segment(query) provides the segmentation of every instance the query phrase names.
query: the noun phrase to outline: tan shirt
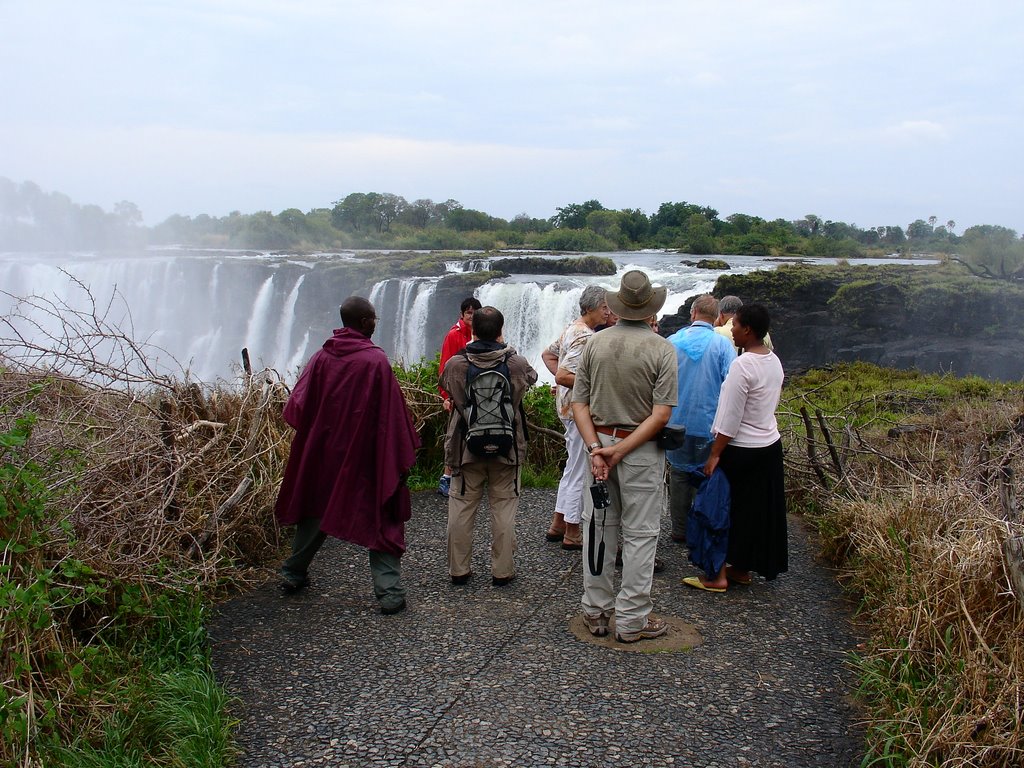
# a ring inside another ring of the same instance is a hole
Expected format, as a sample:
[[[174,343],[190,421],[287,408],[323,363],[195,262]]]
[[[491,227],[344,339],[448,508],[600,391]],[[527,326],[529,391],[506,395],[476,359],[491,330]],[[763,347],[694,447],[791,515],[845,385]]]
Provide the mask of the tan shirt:
[[[588,404],[594,425],[636,427],[652,414],[654,405],[676,406],[677,400],[677,363],[675,349],[668,341],[652,331],[645,321],[620,320],[617,325],[592,335],[584,349],[577,370],[571,401]]]

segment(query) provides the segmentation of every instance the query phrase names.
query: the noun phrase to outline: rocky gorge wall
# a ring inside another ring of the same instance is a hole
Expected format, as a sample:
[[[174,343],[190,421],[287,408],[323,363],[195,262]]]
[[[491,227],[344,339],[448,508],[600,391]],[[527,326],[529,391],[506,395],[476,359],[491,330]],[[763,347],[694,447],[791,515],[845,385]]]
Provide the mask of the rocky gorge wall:
[[[1024,287],[1003,281],[984,280],[966,275],[956,266],[826,266],[786,265],[777,270],[722,276],[715,285],[714,296],[737,295],[746,303],[764,303],[772,316],[771,335],[776,351],[789,375],[839,362],[861,361],[889,367],[1010,381],[1024,379]],[[678,313],[661,319],[661,333],[667,336],[688,322],[690,299]]]

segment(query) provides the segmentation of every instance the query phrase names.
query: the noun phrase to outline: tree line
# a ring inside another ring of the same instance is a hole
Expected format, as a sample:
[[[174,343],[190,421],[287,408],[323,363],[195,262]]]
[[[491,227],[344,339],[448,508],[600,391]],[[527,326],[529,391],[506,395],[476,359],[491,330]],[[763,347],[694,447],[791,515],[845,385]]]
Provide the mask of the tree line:
[[[0,176],[0,246],[11,250],[70,247],[100,248],[143,243],[301,251],[344,248],[378,248],[419,250],[525,248],[558,251],[603,251],[663,248],[699,255],[722,254],[851,258],[900,252],[955,254],[981,277],[1024,279],[1024,243],[1013,229],[992,225],[971,226],[958,235],[955,222],[931,216],[903,225],[883,225],[864,228],[810,214],[796,220],[768,219],[738,212],[722,218],[714,207],[687,202],[664,202],[651,215],[640,209],[608,209],[595,199],[556,208],[555,214],[545,220],[522,213],[508,220],[466,207],[452,198],[439,203],[426,198],[410,201],[394,193],[353,192],[333,202],[332,207],[244,214],[236,210],[223,217],[173,215],[151,228],[144,227],[138,206],[124,200],[110,214],[95,206],[78,206],[61,193],[45,193],[30,181],[19,185]]]

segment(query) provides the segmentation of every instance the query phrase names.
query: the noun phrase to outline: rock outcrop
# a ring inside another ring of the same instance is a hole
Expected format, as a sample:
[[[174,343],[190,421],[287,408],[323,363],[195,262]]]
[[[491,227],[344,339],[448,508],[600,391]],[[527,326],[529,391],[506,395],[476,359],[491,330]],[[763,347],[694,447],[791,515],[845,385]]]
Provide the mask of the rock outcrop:
[[[724,275],[717,281],[714,296],[737,295],[748,303],[763,303],[772,315],[771,337],[789,375],[839,362],[862,361],[888,367],[1012,381],[1024,379],[1024,289],[1006,282],[974,278],[952,266],[812,266],[800,265],[742,275]],[[674,315],[665,316],[660,323],[662,335],[669,335],[688,322],[690,300]]]

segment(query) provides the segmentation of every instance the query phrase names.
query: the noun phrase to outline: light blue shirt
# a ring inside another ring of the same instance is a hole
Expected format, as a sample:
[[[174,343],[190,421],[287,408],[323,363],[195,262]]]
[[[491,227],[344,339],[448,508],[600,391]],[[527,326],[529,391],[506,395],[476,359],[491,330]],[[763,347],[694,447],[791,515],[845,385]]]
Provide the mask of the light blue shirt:
[[[674,426],[681,425],[685,427],[687,436],[708,439],[711,435],[710,429],[715,416],[721,387],[736,356],[735,349],[728,339],[714,331],[709,323],[698,320],[667,338],[676,350],[678,369],[678,405],[674,407],[669,423]]]

